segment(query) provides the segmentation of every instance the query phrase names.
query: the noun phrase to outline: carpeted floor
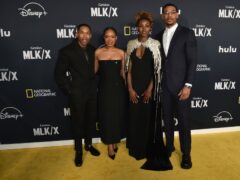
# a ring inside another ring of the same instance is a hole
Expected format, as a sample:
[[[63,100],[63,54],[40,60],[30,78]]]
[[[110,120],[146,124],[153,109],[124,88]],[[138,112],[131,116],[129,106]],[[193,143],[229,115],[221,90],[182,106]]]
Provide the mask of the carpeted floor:
[[[192,152],[193,168],[189,170],[184,170],[180,168],[180,153],[178,140],[176,136],[175,143],[176,149],[171,158],[174,169],[170,171],[148,171],[140,169],[145,160],[137,161],[129,156],[125,147],[125,143],[120,144],[118,153],[114,161],[107,157],[107,149],[105,145],[101,144],[94,144],[101,151],[101,155],[98,157],[94,157],[84,151],[84,163],[82,167],[76,168],[73,163],[74,155],[73,146],[52,147],[44,148],[9,150],[4,150],[0,151],[0,180],[10,179],[11,180],[53,180],[51,179],[62,180],[68,179],[73,180],[129,180],[240,180],[240,132],[200,135],[193,135],[193,143]]]

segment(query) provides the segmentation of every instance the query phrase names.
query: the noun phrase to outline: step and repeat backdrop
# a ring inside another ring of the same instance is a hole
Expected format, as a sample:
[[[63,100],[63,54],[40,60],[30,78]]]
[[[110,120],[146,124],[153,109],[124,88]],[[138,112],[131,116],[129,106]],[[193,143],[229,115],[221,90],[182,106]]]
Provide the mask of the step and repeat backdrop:
[[[160,0],[93,0],[89,1],[77,0],[58,1],[54,0],[1,0],[0,5],[0,110],[0,144],[5,144],[67,140],[72,138],[69,119],[71,113],[67,99],[57,86],[54,80],[54,71],[59,49],[68,44],[74,39],[75,26],[81,23],[87,23],[92,26],[93,32],[92,44],[97,47],[102,46],[102,31],[107,26],[114,26],[118,31],[117,47],[125,49],[128,40],[136,38],[138,33],[135,24],[134,15],[141,10],[152,12],[155,20],[151,36],[153,37],[164,27],[160,17],[163,5],[170,1]],[[191,104],[191,113],[192,129],[202,129],[240,126],[240,77],[239,73],[240,61],[240,1],[232,0],[172,0],[178,6],[180,15],[179,23],[193,29],[198,42],[198,59],[195,82],[192,93]],[[96,124],[96,138],[99,130]],[[175,119],[177,126],[179,120]]]

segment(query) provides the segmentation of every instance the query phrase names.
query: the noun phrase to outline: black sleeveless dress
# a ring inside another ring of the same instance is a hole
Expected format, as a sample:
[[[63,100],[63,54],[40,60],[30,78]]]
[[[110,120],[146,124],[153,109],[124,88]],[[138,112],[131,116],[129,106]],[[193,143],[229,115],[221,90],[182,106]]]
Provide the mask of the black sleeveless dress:
[[[118,60],[99,60],[99,79],[100,77],[99,86],[98,97],[99,103],[98,105],[99,109],[99,113],[100,133],[102,142],[106,144],[112,144],[120,142],[121,138],[123,137],[125,128],[124,128],[126,116],[126,90],[123,78],[120,74],[121,66],[122,61]]]
[[[156,170],[160,171],[165,170],[170,170],[173,168],[168,156],[166,150],[163,140],[163,135],[161,123],[161,103],[157,103],[151,99],[151,101],[147,104],[143,104],[143,98],[141,97],[138,103],[134,104],[130,101],[129,115],[129,119],[127,139],[127,146],[129,150],[129,154],[134,157],[138,160],[140,159],[147,158],[147,161],[143,164],[141,168],[147,170]],[[130,57],[132,64],[132,84],[134,89],[139,96],[146,90],[151,80],[154,82],[154,62],[152,53],[150,49],[146,48],[143,56],[140,60],[136,55],[136,50],[133,51]]]
[[[137,104],[130,102],[129,113],[129,119],[127,135],[127,146],[129,150],[129,155],[134,156],[137,160],[141,159],[146,158],[147,152],[147,148],[149,137],[150,123],[153,115],[152,100],[147,104],[143,103],[143,97],[141,96],[147,88],[151,81],[154,77],[153,56],[151,51],[147,48],[146,48],[143,56],[140,60],[136,55],[136,50],[134,50],[130,56],[130,58],[132,65],[131,73],[132,77],[132,84],[133,88],[137,93],[140,97]]]

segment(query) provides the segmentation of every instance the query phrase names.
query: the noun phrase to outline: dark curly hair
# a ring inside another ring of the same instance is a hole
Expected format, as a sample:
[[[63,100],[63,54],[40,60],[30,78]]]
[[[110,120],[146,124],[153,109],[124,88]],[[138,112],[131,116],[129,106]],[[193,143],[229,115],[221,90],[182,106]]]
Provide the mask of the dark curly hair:
[[[141,20],[146,20],[150,22],[151,26],[153,25],[153,20],[154,22],[153,17],[154,16],[150,13],[145,11],[141,11],[137,13],[135,17],[136,22],[136,26],[138,26]]]

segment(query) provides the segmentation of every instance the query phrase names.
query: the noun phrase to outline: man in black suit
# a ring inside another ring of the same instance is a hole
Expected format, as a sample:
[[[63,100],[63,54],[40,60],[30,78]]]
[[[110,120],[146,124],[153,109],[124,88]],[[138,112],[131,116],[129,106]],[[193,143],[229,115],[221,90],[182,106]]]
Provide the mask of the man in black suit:
[[[95,48],[91,45],[89,43],[91,39],[92,35],[90,26],[86,24],[81,24],[77,26],[76,33],[76,39],[72,43],[61,49],[59,54],[59,58],[56,65],[55,74],[56,81],[58,85],[63,91],[63,92],[69,96],[70,105],[71,113],[71,121],[74,139],[75,149],[75,166],[82,166],[82,140],[84,137],[85,143],[85,150],[89,151],[92,155],[96,156],[100,155],[100,152],[92,146],[92,139],[95,126],[96,117],[97,111],[97,88],[94,70],[94,56]],[[65,75],[69,74],[69,76]]]
[[[178,25],[177,20],[179,15],[177,6],[173,4],[167,4],[163,7],[163,11],[161,17],[165,24],[166,28],[159,33],[158,38],[162,44],[161,48],[162,60],[162,96],[163,112],[163,116],[166,138],[166,147],[168,152],[169,158],[175,149],[174,144],[174,115],[176,115],[178,122],[179,135],[180,143],[182,154],[182,158],[181,167],[185,169],[189,169],[192,167],[192,163],[190,154],[191,150],[191,133],[188,112],[190,108],[190,95],[195,71],[196,65],[197,49],[197,45],[195,36],[192,30],[189,29],[180,25]]]

